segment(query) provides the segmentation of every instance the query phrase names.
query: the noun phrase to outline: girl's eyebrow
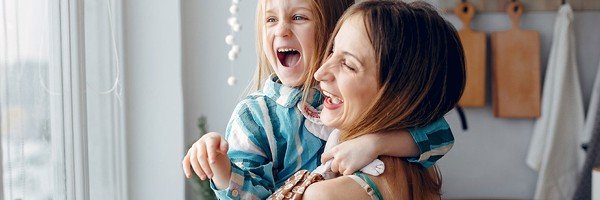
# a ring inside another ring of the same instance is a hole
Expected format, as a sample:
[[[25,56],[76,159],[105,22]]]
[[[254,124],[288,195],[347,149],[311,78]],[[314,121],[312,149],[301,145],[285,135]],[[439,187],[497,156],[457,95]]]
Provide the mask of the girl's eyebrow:
[[[271,15],[275,13],[274,9],[271,8],[271,9],[265,11],[265,13],[269,15],[270,13]]]
[[[292,8],[291,12],[292,10],[292,12],[300,10],[304,10],[308,12],[311,12],[311,9],[309,7],[303,6],[300,6]]]
[[[311,13],[311,10],[309,6],[307,5],[300,5],[302,6],[297,6],[292,8],[290,11],[290,12],[294,12],[299,10],[303,10],[308,12]],[[266,10],[265,13],[270,14],[274,14],[275,12],[275,8],[270,8]]]

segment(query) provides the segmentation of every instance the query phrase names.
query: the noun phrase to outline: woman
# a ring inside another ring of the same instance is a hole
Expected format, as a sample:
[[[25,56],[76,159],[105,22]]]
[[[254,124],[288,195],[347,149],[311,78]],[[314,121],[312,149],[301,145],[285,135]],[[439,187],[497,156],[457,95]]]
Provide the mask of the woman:
[[[398,1],[368,1],[353,6],[341,18],[328,45],[329,54],[319,70],[311,69],[326,97],[321,119],[325,125],[340,129],[342,142],[370,133],[378,133],[414,127],[421,127],[441,117],[456,105],[463,91],[465,83],[465,74],[463,50],[455,29],[436,12],[432,6],[424,2],[405,3]],[[381,156],[385,166],[385,171],[382,175],[375,177],[358,174],[323,181],[310,185],[304,195],[306,199],[440,199],[441,178],[436,168],[427,170],[398,158]]]

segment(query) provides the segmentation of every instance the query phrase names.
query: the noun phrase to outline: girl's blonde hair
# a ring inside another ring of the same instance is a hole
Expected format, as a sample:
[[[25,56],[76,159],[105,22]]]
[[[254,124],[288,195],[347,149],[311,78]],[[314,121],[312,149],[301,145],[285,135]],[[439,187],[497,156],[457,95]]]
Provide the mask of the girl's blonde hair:
[[[338,19],[340,18],[344,11],[354,4],[354,0],[308,0],[311,4],[311,9],[313,12],[313,22],[315,25],[315,49],[313,55],[305,55],[303,59],[306,64],[306,68],[313,68],[313,66],[318,66],[323,59],[323,53],[327,46],[327,40],[329,39]],[[267,0],[259,0],[256,11],[256,40],[257,66],[253,80],[251,91],[255,91],[261,89],[266,78],[274,72],[268,61],[262,45],[265,34],[265,4]],[[312,80],[312,76],[304,78],[307,79]],[[304,91],[309,91],[306,88]]]
[[[455,107],[463,92],[465,83],[465,65],[462,45],[454,27],[440,16],[431,5],[423,2],[414,2],[409,4],[399,1],[380,0],[378,1],[366,1],[352,7],[341,17],[332,35],[336,35],[343,23],[352,17],[361,16],[369,39],[374,48],[378,71],[378,82],[379,90],[374,100],[360,116],[351,120],[346,113],[342,115],[341,140],[345,141],[368,134],[386,132],[424,126],[433,122]],[[398,158],[384,156],[380,157],[386,163],[386,171],[380,176],[373,179],[381,187],[384,197],[402,191],[403,199],[424,199],[439,198],[441,185],[441,177],[436,167],[427,170]],[[329,39],[326,56],[333,47],[334,37]],[[318,67],[312,67],[308,74],[313,76]],[[344,110],[350,109],[349,104],[345,104]],[[314,82],[304,86],[311,87]],[[408,191],[402,189],[408,187]]]

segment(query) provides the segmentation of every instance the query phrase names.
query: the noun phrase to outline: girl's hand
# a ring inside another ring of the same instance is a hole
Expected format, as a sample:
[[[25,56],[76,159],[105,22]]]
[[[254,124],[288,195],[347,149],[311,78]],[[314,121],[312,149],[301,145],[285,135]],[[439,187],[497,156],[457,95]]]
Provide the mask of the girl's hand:
[[[210,132],[201,137],[188,151],[182,162],[184,172],[187,178],[192,177],[192,169],[199,176],[201,180],[205,180],[208,178],[213,180],[218,188],[227,188],[229,182],[231,170],[231,164],[227,155],[228,145],[227,141],[218,133],[214,132]]]
[[[323,153],[321,159],[322,164],[332,159],[331,170],[336,173],[340,173],[344,175],[350,175],[366,166],[378,157],[379,153],[377,148],[377,137],[374,137],[375,134],[369,134],[354,139],[343,142],[337,145],[328,151]]]
[[[349,175],[361,169],[373,161],[379,156],[406,157],[412,157],[419,156],[420,152],[409,131],[407,130],[398,130],[382,133],[368,134],[339,144],[323,154],[321,160],[324,163],[332,158],[333,161],[331,167],[331,171],[341,173],[344,175]]]

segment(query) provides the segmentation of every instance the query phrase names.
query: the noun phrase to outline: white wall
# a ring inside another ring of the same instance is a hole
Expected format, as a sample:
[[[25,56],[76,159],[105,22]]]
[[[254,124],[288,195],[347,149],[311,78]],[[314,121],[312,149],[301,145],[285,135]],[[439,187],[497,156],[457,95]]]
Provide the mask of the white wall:
[[[228,48],[224,41],[224,36],[230,32],[227,23],[229,1],[182,1],[183,67],[185,122],[186,138],[188,142],[197,139],[196,118],[201,115],[207,115],[209,130],[223,132],[229,117],[255,66],[254,37],[254,12],[256,1],[240,1],[240,19],[244,27],[239,41],[243,50],[240,59],[235,62],[236,73],[240,82],[234,87],[227,87],[226,82],[230,65],[226,56]],[[452,151],[438,163],[443,173],[444,185],[444,198],[509,198],[532,199],[537,176],[535,172],[526,167],[524,162],[531,135],[533,120],[500,119],[493,117],[492,110],[489,106],[484,108],[465,110],[470,128],[468,132],[463,132],[460,128],[457,114],[453,111],[446,116],[456,136],[456,144]],[[600,61],[600,26],[597,25],[600,20],[600,12],[577,12],[575,16],[575,24],[581,81],[584,93],[585,106],[589,100],[593,79]],[[525,13],[522,20],[522,27],[541,31],[542,55],[542,67],[545,68],[551,43],[555,14],[551,12]],[[507,17],[500,13],[482,13],[473,20],[473,27],[487,32],[509,28],[510,24]],[[459,22],[455,16],[447,14],[446,18],[459,27]]]
[[[241,54],[234,64],[234,72],[239,82],[232,87],[227,85],[231,64],[227,58],[229,47],[225,42],[225,36],[230,33],[227,21],[230,15],[228,11],[231,1],[195,0],[193,1],[182,1],[183,75],[183,87],[184,95],[186,146],[199,138],[198,129],[196,125],[198,117],[202,115],[207,117],[209,131],[217,131],[223,133],[227,122],[236,104],[245,90],[256,65],[254,42],[254,12],[257,0],[240,0],[239,19],[243,29],[237,36],[236,41],[241,47]],[[186,192],[186,199],[193,199],[190,188]]]
[[[184,178],[180,163],[183,153],[183,106],[181,82],[181,32],[180,1],[146,0],[125,0],[123,4],[124,26],[124,54],[125,86],[127,150],[128,199],[184,199]]]
[[[439,162],[444,180],[444,190],[447,197],[465,198],[469,197],[522,198],[532,198],[536,186],[537,174],[526,166],[525,160],[533,127],[533,120],[498,119],[493,117],[492,110],[490,106],[480,109],[469,108],[465,110],[470,126],[469,132],[462,132],[457,114],[453,111],[446,116],[456,136],[456,143],[452,151],[443,159]],[[600,19],[600,12],[576,12],[574,24],[576,35],[579,72],[584,98],[584,104],[586,108],[590,97],[593,83],[600,59],[600,27],[596,25]],[[521,27],[539,31],[541,35],[542,55],[542,68],[545,69],[549,55],[556,13],[544,12],[523,14]],[[472,26],[487,33],[510,28],[510,23],[505,15],[500,13],[487,13],[478,15],[474,20]],[[447,19],[457,26],[461,26],[459,20],[453,15],[447,15]],[[488,83],[488,105],[491,105],[490,96],[490,83]],[[488,64],[488,81],[491,74],[491,64]],[[493,59],[488,55],[489,62]],[[578,134],[574,133],[574,138]]]

